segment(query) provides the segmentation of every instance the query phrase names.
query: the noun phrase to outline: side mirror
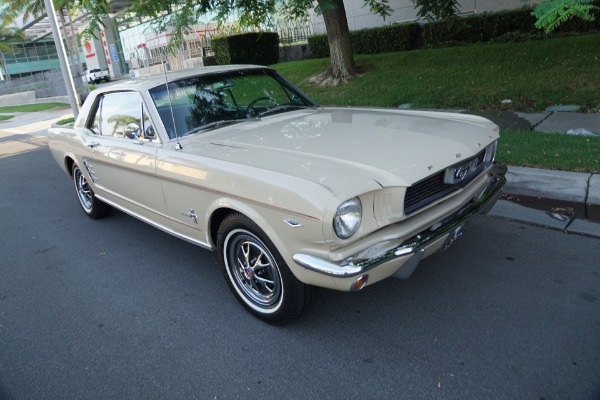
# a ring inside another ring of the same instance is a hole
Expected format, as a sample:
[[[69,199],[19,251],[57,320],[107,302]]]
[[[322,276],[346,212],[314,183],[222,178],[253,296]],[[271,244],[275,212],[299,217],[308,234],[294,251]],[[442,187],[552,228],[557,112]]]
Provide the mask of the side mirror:
[[[125,126],[124,131],[124,136],[125,136],[130,139],[139,139],[140,133],[141,135],[141,130],[140,126],[136,123],[130,123]]]

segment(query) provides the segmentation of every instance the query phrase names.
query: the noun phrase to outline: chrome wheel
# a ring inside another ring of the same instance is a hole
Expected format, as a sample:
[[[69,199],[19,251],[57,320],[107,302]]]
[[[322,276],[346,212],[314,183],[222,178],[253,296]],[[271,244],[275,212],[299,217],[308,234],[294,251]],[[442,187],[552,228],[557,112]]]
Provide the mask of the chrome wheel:
[[[95,195],[85,176],[80,168],[73,162],[72,169],[72,175],[78,199],[84,211],[90,218],[95,219],[102,218],[110,214],[112,207],[98,199]]]
[[[244,215],[233,211],[221,221],[217,234],[217,248],[220,254],[221,268],[230,289],[242,306],[252,314],[266,322],[277,325],[282,325],[296,320],[309,306],[314,296],[314,288],[299,281],[294,275],[271,240],[258,225]]]
[[[79,167],[75,166],[73,170],[73,177],[78,197],[81,204],[83,208],[88,214],[92,212],[93,204],[93,192],[90,187],[85,177]]]
[[[262,312],[274,312],[279,308],[283,293],[280,272],[274,257],[260,239],[250,232],[242,229],[237,229],[230,232],[225,239],[224,245],[225,249],[224,260],[227,267],[227,271],[238,292],[249,306]]]

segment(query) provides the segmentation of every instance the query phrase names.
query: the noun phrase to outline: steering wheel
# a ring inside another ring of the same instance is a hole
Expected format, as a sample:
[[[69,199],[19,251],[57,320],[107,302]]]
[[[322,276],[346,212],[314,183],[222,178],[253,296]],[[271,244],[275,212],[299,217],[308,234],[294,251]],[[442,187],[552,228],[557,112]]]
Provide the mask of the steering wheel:
[[[259,97],[250,102],[246,108],[246,110],[252,110],[252,113],[255,114],[256,112],[255,108],[254,110],[254,105],[258,102],[262,100],[265,100],[270,102],[275,105],[279,104],[273,99],[265,96],[266,97]]]

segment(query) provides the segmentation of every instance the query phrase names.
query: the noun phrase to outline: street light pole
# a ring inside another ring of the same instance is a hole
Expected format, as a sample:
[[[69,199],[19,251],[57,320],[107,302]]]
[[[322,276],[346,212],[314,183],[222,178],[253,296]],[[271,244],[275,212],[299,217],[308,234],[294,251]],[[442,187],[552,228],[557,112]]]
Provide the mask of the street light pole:
[[[55,11],[51,0],[44,0],[47,14],[51,27],[61,68],[61,71],[64,79],[69,101],[75,117],[77,118],[79,111],[79,103],[77,99],[76,91],[69,64],[67,61],[65,50],[60,32],[58,28]]]

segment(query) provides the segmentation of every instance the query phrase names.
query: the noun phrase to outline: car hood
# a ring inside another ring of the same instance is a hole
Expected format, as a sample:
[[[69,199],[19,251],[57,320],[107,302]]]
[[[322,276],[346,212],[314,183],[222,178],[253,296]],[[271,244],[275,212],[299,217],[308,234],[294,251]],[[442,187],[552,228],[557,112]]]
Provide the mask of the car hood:
[[[475,116],[452,113],[426,112],[377,109],[342,108],[321,108],[314,110],[303,110],[270,116],[258,121],[245,122],[193,137],[187,151],[209,151],[212,157],[287,174],[316,182],[335,192],[339,192],[368,180],[374,180],[382,186],[408,186],[434,173],[477,154],[487,145],[498,138],[498,127],[489,120]]]

